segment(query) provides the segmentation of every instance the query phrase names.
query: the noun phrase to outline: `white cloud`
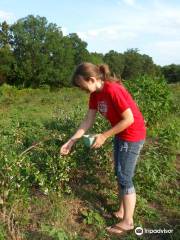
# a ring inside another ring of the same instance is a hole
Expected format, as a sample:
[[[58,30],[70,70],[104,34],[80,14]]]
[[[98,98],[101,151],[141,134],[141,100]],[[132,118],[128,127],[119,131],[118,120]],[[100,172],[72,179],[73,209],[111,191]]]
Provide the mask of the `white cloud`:
[[[64,36],[67,35],[68,35],[68,29],[65,27],[61,27],[61,31],[62,31]]]
[[[180,40],[170,40],[168,41],[158,41],[151,44],[146,45],[144,49],[143,50],[144,52],[151,53],[155,62],[155,63],[163,65],[173,64],[172,63],[180,64],[180,55],[178,54],[180,51]]]
[[[121,6],[122,8],[123,5],[129,8],[131,8],[139,10],[143,10],[143,8],[141,4],[135,0],[119,0],[118,2],[117,0],[117,5]]]
[[[135,5],[135,0],[123,0],[124,3],[128,5],[133,6]]]
[[[12,12],[8,12],[6,11],[0,10],[0,20],[3,21],[10,21],[14,19],[15,19],[15,17],[13,13]]]
[[[160,41],[155,44],[158,49],[159,47],[160,51],[164,52],[165,49],[165,52],[170,52],[168,53],[175,52],[180,52],[180,39],[179,41],[175,41],[171,40],[173,41]]]
[[[116,21],[118,22],[104,27],[98,27],[84,31],[78,31],[78,35],[83,39],[87,41],[90,39],[98,39],[96,38],[103,39],[112,40],[112,39],[121,41],[138,39],[138,37],[141,42],[143,39],[149,41],[149,39],[154,39],[158,40],[160,38],[180,38],[180,9],[173,9],[161,8],[164,10],[161,13],[160,9],[154,9],[150,11],[146,9],[147,10],[138,15],[135,11],[130,15],[126,16],[125,17],[126,13],[122,14],[120,18]]]
[[[85,32],[78,32],[78,35],[82,38],[87,41],[88,39],[103,38],[111,40],[115,40],[119,39],[123,40],[127,40],[127,39],[136,37],[136,34],[127,30],[122,29],[124,28],[124,27],[120,25],[111,25],[101,28],[91,29]]]
[[[143,6],[137,5],[139,3],[132,0],[132,4],[136,5],[132,9],[126,8],[122,8],[122,6],[116,7],[111,17],[113,23],[105,26],[91,28],[84,31],[77,31],[79,35],[83,40],[87,41],[89,45],[88,47],[90,51],[100,51],[105,53],[111,49],[118,51],[124,51],[128,48],[138,48],[142,52],[152,56],[155,61],[159,64],[167,62],[173,62],[173,57],[175,63],[180,62],[178,56],[178,52],[180,52],[179,41],[180,43],[180,6],[167,5],[164,2],[158,1],[151,2],[150,6]],[[159,56],[156,55],[158,51]]]

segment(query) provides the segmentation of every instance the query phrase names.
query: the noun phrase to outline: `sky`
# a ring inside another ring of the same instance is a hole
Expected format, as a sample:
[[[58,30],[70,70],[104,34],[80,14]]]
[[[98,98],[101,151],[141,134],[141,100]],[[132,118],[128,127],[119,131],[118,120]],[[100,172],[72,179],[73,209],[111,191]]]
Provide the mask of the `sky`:
[[[162,66],[172,64],[180,64],[180,0],[88,0],[15,0],[0,0],[0,22],[6,20],[10,25],[19,19],[27,16],[30,14],[42,16],[47,18],[48,22],[56,23],[60,27],[65,35],[72,33],[77,33],[81,39],[88,43],[88,50],[91,52],[106,53],[112,50],[122,53],[128,49],[133,48],[137,48],[141,54],[146,54],[152,57],[154,62],[155,63]]]

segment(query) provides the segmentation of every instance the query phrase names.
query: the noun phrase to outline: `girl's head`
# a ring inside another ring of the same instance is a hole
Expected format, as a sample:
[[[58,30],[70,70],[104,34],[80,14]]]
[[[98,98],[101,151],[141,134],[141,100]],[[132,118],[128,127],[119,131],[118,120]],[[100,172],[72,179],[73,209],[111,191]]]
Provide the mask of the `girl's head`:
[[[104,81],[120,81],[114,77],[111,77],[110,71],[108,65],[104,64],[100,65],[91,64],[93,63],[84,62],[77,66],[76,70],[75,70],[73,75],[72,80],[73,85],[77,86],[89,93],[90,93],[101,90],[104,84]]]

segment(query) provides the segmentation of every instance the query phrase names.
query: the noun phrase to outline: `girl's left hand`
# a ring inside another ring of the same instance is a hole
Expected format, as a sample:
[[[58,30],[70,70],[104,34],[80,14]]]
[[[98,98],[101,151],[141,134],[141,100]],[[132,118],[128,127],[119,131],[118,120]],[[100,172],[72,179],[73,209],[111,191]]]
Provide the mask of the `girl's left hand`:
[[[96,148],[94,149],[101,147],[103,145],[107,138],[106,139],[105,135],[101,134],[96,134],[95,137],[95,141],[93,145],[92,144],[91,148]]]

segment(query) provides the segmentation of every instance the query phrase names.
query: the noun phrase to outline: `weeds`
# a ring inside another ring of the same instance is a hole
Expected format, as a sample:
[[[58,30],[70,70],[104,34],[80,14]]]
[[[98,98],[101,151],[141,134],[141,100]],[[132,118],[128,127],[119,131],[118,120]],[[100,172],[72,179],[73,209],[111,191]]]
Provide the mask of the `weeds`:
[[[0,184],[0,239],[39,239],[47,237],[54,239],[82,240],[87,239],[116,239],[105,232],[105,226],[115,223],[115,219],[108,218],[107,213],[113,211],[118,204],[118,199],[116,189],[116,180],[114,176],[113,162],[111,158],[112,146],[112,139],[108,140],[102,148],[92,151],[84,146],[82,140],[78,142],[69,156],[59,156],[59,148],[74,132],[84,115],[86,110],[87,99],[85,95],[80,96],[78,92],[66,89],[60,93],[51,93],[48,89],[38,90],[20,90],[4,85],[0,90],[0,97],[2,104],[0,108],[0,113],[4,116],[0,120],[0,134],[1,138],[0,149],[0,173],[1,177]],[[137,191],[137,207],[135,215],[135,223],[141,226],[154,224],[159,220],[168,222],[168,215],[173,220],[178,212],[177,179],[178,173],[175,168],[176,155],[179,147],[179,124],[176,113],[172,116],[166,117],[167,121],[162,122],[163,111],[168,112],[171,97],[166,87],[163,91],[160,87],[161,82],[157,82],[157,88],[155,95],[148,84],[146,95],[139,101],[144,103],[142,108],[151,126],[148,130],[148,138],[139,161],[136,174],[134,179]],[[98,114],[96,122],[90,132],[99,133],[110,127]],[[156,95],[160,94],[157,101],[165,101],[165,106],[155,104],[150,106],[148,102],[147,94],[154,94],[153,102],[156,102]],[[31,233],[30,226],[36,219],[36,215],[32,216],[32,205],[40,211],[37,223]],[[81,199],[81,203],[77,207],[83,210],[73,216],[72,211],[76,206],[75,198]],[[68,228],[64,220],[68,221],[68,216],[75,218]],[[132,234],[124,239],[136,239],[136,236]],[[156,115],[155,110],[162,108],[160,114]],[[136,88],[142,84],[145,80],[137,82]],[[139,99],[141,94],[134,91],[135,96]],[[75,100],[71,103],[67,92]],[[33,196],[39,194],[32,204]],[[75,104],[81,105],[74,111]],[[66,208],[65,215],[63,215],[63,208]],[[169,207],[169,215],[165,209]],[[174,228],[178,228],[176,222]],[[72,197],[70,200],[66,196]],[[73,208],[68,208],[69,204]],[[42,213],[43,205],[45,209]]]

